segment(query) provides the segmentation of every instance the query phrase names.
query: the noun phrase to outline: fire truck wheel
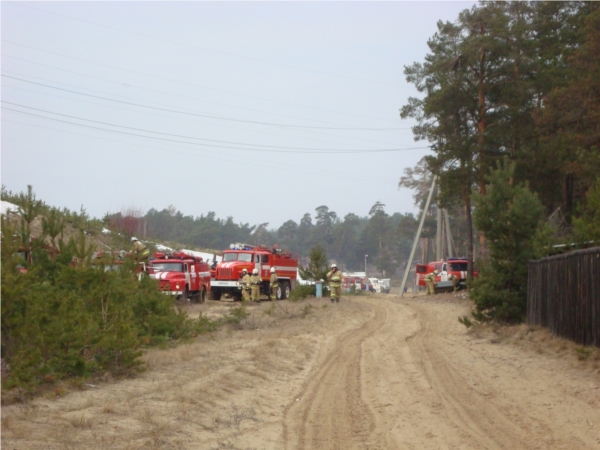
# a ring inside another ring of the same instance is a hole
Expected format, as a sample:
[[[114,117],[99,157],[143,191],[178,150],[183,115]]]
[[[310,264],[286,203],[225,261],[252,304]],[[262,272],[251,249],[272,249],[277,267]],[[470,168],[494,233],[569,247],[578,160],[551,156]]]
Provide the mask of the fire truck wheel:
[[[280,299],[283,300],[288,299],[290,294],[290,286],[289,282],[285,281],[281,283],[281,295]]]
[[[179,299],[181,302],[182,303],[187,303],[189,299],[189,293],[187,287],[184,290],[182,295],[180,295]]]

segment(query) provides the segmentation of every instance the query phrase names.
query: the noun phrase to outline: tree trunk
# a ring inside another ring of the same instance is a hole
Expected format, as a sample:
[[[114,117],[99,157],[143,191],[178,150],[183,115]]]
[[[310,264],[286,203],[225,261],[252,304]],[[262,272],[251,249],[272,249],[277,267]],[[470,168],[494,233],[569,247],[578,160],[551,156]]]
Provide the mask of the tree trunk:
[[[466,245],[467,253],[467,286],[469,286],[472,280],[473,276],[473,227],[472,223],[471,202],[471,196],[468,187],[465,191],[465,211],[466,217],[467,239]]]
[[[485,161],[485,139],[486,123],[485,96],[484,83],[485,73],[484,64],[486,56],[486,52],[482,50],[480,57],[478,84],[478,150],[479,166],[478,183],[479,193],[485,196],[486,190],[485,175],[487,171],[487,167]],[[481,254],[485,253],[486,242],[484,234],[480,233],[479,238],[480,248]],[[470,219],[471,214],[469,209],[468,215]],[[470,202],[470,194],[469,196],[469,204]]]

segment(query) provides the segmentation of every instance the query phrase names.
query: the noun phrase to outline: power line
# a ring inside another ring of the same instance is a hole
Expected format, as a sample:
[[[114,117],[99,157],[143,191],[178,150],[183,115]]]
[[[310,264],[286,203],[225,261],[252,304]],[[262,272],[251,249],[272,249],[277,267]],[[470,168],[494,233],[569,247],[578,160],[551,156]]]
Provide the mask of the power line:
[[[125,111],[139,113],[139,109],[133,109],[117,105],[104,104],[82,99],[76,99],[53,94],[26,89],[14,86],[3,86],[3,88],[8,88],[36,94],[37,95],[44,95],[66,100],[98,106],[113,108]],[[276,136],[280,136],[289,137],[289,135],[260,130],[261,131],[251,130],[233,125],[214,124],[209,122],[203,122],[197,119],[193,119],[200,123],[205,124],[209,124],[212,126],[224,127],[228,130],[232,129],[246,131],[257,132],[261,134],[266,134]],[[173,117],[163,113],[157,112],[144,111],[143,113],[159,117],[166,117],[171,118]],[[331,141],[322,139],[318,139],[311,137],[302,136],[301,138],[313,141],[331,143],[336,143]],[[354,136],[353,141],[362,141],[378,143],[386,143],[377,141],[355,137]],[[332,135],[328,133],[316,132],[313,131],[313,133],[329,136],[345,138],[344,136]],[[360,147],[360,145],[352,144],[347,144],[351,146]]]
[[[95,76],[74,71],[18,57],[7,55],[3,53],[2,56],[36,65],[53,69],[85,77],[129,87],[133,87],[138,89],[171,96],[184,98],[190,100],[194,100],[206,103],[235,108],[252,112],[256,112],[295,119],[315,121],[314,119],[310,119],[265,111],[248,108],[201,99],[187,95],[186,96],[175,94],[169,92],[152,89]],[[406,130],[412,129],[409,127],[381,128],[327,127],[312,127],[308,126],[306,128],[355,131],[384,131],[388,132]],[[331,123],[333,122],[318,121],[316,122]],[[38,77],[30,77],[38,79]]]
[[[318,129],[341,130],[345,128],[316,127],[297,125],[282,124],[267,122],[253,121],[215,116],[201,114],[172,109],[156,107],[120,100],[112,99],[105,97],[88,94],[75,91],[32,81],[4,74],[1,75],[3,77],[53,89],[59,90],[80,95],[129,105],[163,111],[179,114],[189,115],[199,117],[227,121],[253,124],[258,125],[274,126],[278,127],[298,129]]]
[[[132,31],[118,28],[78,18],[37,8],[27,5],[20,4],[19,6],[23,6],[35,10],[73,20],[113,30],[153,39],[181,46],[185,46],[200,50],[212,52],[232,57],[244,59],[293,69],[306,71],[323,74],[331,76],[372,83],[397,87],[397,84],[360,78],[351,76],[331,73],[329,72],[295,66],[244,56],[198,46],[187,43],[183,43]]]
[[[375,120],[391,122],[395,122],[395,120],[380,118],[375,118],[367,116],[339,111],[331,110],[276,100],[255,96],[228,91],[220,89],[203,86],[187,82],[144,73],[109,65],[67,55],[60,53],[42,49],[27,45],[4,39],[1,40],[3,42],[55,55],[96,65],[148,77],[166,81],[218,92],[265,101],[286,105],[311,109],[327,112],[330,112]]]
[[[263,152],[295,154],[324,154],[365,153],[388,152],[393,152],[409,150],[418,150],[427,148],[429,147],[420,147],[400,149],[357,150],[347,150],[337,151],[333,150],[297,151],[274,150],[260,149],[250,149],[243,147],[236,147],[208,144],[204,144],[193,142],[188,142],[151,136],[147,136],[138,134],[92,126],[63,120],[17,110],[12,108],[8,108],[3,106],[2,109],[57,122],[109,132],[162,141],[209,147],[249,151],[248,150]]]
[[[88,138],[92,138],[116,143],[148,149],[152,149],[164,152],[173,153],[197,157],[202,155],[194,153],[179,151],[171,148],[167,149],[152,146],[130,143],[117,140],[68,131],[55,129],[33,124],[7,119],[3,117],[2,122],[9,122],[57,132],[66,133],[70,135],[81,136]],[[337,171],[333,173],[328,170],[321,170],[316,167],[306,167],[294,165],[294,171],[304,172],[310,174],[321,173],[329,177],[356,180],[356,175],[353,175]],[[278,165],[272,164],[257,164],[259,160],[251,159],[245,159],[243,163],[260,167],[266,167],[270,169],[277,168],[282,168]],[[384,184],[388,184],[392,183],[396,185],[398,181],[386,180],[379,178],[370,178],[360,174],[361,181],[377,182]],[[224,158],[219,155],[215,155],[214,152],[210,152],[210,158],[212,161],[214,159],[229,162],[239,163],[239,159]],[[204,154],[210,151],[200,150]],[[186,145],[185,143],[180,145]]]
[[[298,131],[311,133],[324,136],[328,136],[345,139],[352,139],[352,143],[347,145],[358,147],[364,147],[364,146],[353,142],[359,141],[371,143],[392,145],[396,145],[396,143],[357,137],[342,136],[338,134],[333,134],[326,132],[307,129],[298,129],[295,128],[282,131]],[[20,77],[27,77],[48,83],[56,83],[63,86],[74,88],[78,88],[77,86],[73,86],[66,83],[50,81],[38,77],[14,73],[5,71],[5,74]],[[25,89],[14,86],[5,86],[13,89],[17,89],[38,94],[47,95],[52,95],[45,93],[41,93],[37,91],[29,91]],[[331,141],[309,137],[302,135],[301,138],[304,139],[333,143]],[[277,133],[268,132],[263,130],[251,130],[255,132],[283,136],[290,136]],[[87,88],[80,88],[89,91],[102,94],[109,94],[99,90]],[[56,96],[56,97],[70,100],[82,102],[81,100],[65,97]],[[227,128],[238,129],[249,131],[247,128],[241,128],[228,125]],[[121,96],[117,94],[117,96],[128,100],[137,100],[130,97]],[[225,126],[220,124],[216,124],[209,122],[200,122],[203,123],[209,123],[214,126]],[[149,103],[162,106],[160,103],[150,102]],[[120,107],[109,105],[99,105],[101,106]],[[97,103],[87,102],[88,103],[98,105]],[[119,109],[128,110],[127,108],[121,108]],[[153,114],[146,111],[147,114]],[[140,111],[132,110],[138,112]]]
[[[160,132],[115,124],[78,117],[54,112],[2,100],[2,103],[46,113],[78,120],[137,131],[157,134],[185,139],[190,139],[225,144],[241,145],[245,146],[262,147],[293,150],[306,150],[312,153],[316,152],[339,153],[364,153],[387,152],[421,149],[429,148],[427,147],[419,147],[399,149],[381,149],[359,150],[335,149],[324,149],[300,147],[274,146],[270,145],[254,144],[217,140]],[[10,110],[19,112],[21,111],[9,109]]]

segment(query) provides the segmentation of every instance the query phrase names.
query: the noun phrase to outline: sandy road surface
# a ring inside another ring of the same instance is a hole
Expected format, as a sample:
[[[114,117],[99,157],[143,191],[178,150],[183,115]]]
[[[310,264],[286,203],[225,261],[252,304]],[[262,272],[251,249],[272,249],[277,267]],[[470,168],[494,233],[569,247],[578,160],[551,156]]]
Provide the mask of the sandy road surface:
[[[2,449],[82,448],[285,449],[600,449],[600,379],[597,367],[579,364],[573,355],[530,348],[467,332],[456,318],[469,312],[469,302],[453,295],[401,299],[391,296],[347,297],[337,306],[318,300],[297,304],[281,302],[266,315],[267,305],[255,306],[243,330],[225,331],[201,338],[195,343],[166,351],[152,350],[146,356],[150,369],[135,379],[101,383],[98,387],[74,392],[60,399],[39,399],[29,404],[2,408]],[[213,302],[204,312],[213,314],[226,307]]]

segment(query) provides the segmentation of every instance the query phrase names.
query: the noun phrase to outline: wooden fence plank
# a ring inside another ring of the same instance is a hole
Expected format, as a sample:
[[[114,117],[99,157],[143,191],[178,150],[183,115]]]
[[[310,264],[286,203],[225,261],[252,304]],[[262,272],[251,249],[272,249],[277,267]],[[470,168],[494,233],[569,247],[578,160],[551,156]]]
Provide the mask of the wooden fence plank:
[[[600,246],[588,249],[574,251],[570,253],[545,258],[529,262],[528,267],[527,296],[527,323],[549,328],[554,335],[565,337],[583,345],[594,345],[600,347]]]

